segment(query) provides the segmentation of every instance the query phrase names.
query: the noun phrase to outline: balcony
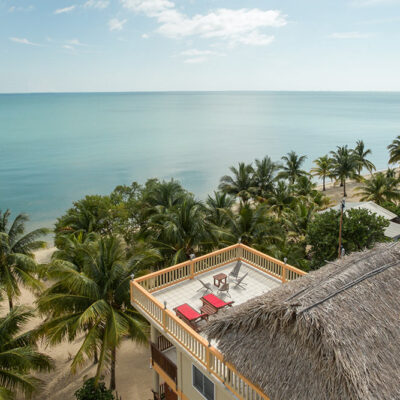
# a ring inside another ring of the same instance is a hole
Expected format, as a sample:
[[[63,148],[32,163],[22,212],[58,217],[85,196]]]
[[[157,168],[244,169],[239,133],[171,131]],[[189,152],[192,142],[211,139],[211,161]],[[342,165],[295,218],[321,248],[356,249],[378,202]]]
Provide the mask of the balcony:
[[[268,400],[267,395],[236,371],[234,367],[225,361],[223,356],[217,348],[217,343],[212,345],[203,337],[175,315],[173,308],[184,303],[188,303],[193,307],[199,309],[201,304],[200,298],[205,291],[197,291],[201,286],[197,278],[212,283],[212,276],[221,272],[228,274],[236,261],[241,260],[243,264],[240,274],[248,273],[246,280],[246,288],[234,288],[230,289],[231,300],[237,305],[257,296],[281,284],[302,276],[305,272],[293,267],[242,244],[237,244],[151,274],[138,278],[131,282],[131,302],[138,310],[170,340],[179,344],[210,372],[213,376],[223,382],[239,399],[252,400]]]

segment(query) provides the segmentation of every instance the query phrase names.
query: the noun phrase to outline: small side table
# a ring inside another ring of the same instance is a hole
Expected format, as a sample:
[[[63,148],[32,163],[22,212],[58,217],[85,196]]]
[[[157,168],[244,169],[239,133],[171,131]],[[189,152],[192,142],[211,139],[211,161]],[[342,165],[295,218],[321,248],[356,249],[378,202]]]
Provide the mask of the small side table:
[[[223,273],[219,273],[219,274],[213,276],[214,282],[214,286],[218,287],[219,288],[221,284],[221,283],[225,284],[227,280],[227,275]]]

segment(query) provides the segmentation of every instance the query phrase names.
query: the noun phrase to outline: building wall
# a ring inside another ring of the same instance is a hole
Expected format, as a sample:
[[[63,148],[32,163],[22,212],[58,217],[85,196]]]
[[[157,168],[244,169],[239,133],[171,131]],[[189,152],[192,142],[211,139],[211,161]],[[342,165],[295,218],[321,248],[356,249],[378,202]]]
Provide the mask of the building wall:
[[[193,387],[192,382],[192,366],[193,364],[206,376],[214,383],[215,393],[215,400],[232,400],[237,399],[229,390],[224,387],[222,383],[213,378],[213,376],[200,364],[187,355],[186,353],[177,348],[178,379],[178,383],[179,387],[187,398],[191,400],[204,400],[204,397]]]

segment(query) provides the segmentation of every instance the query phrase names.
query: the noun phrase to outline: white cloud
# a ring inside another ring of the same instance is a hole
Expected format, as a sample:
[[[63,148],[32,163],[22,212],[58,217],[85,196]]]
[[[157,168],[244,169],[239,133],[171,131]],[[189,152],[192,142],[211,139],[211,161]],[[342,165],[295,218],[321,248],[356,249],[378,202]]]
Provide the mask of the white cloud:
[[[329,36],[330,38],[339,39],[363,39],[370,38],[372,35],[370,33],[350,32],[336,32],[338,33],[333,33]]]
[[[110,3],[110,1],[108,0],[89,0],[84,3],[83,7],[88,8],[92,8],[103,9],[108,7]]]
[[[79,39],[70,39],[72,40],[67,40],[66,43],[73,46],[88,46],[85,44],[80,42]]]
[[[190,64],[194,64],[201,63],[205,62],[207,59],[206,57],[197,57],[193,58],[190,58],[185,60],[184,63]]]
[[[11,12],[29,12],[34,10],[34,6],[32,5],[30,5],[25,7],[21,6],[13,6],[9,7],[8,11]]]
[[[196,36],[203,38],[211,38],[228,41],[232,45],[239,43],[250,45],[265,45],[269,44],[273,41],[274,37],[263,33],[262,29],[281,27],[287,24],[286,16],[277,10],[270,10],[250,9],[244,8],[235,10],[223,8],[212,11],[206,14],[197,14],[192,17],[186,15],[177,10],[174,3],[168,0],[121,0],[124,7],[138,13],[143,13],[149,17],[156,18],[160,25],[157,31],[162,35],[173,38],[178,38]]]
[[[75,5],[71,5],[71,6],[55,10],[54,13],[55,14],[69,13],[69,12],[73,11],[76,7]]]
[[[34,46],[39,46],[41,45],[33,42],[32,42],[25,38],[10,37],[9,39],[14,42],[21,44],[29,45]]]
[[[76,49],[71,45],[66,44],[62,46],[64,47],[62,48],[68,49],[66,50],[70,50],[72,51]]]
[[[120,20],[116,18],[112,18],[108,23],[109,29],[111,31],[120,31],[122,30],[124,25],[127,21],[127,19]]]
[[[149,37],[149,35],[145,33],[140,36],[144,39],[148,39]]]
[[[147,16],[154,17],[158,16],[161,13],[167,10],[175,7],[174,3],[168,0],[121,0],[124,7],[136,12],[140,12],[146,14]]]

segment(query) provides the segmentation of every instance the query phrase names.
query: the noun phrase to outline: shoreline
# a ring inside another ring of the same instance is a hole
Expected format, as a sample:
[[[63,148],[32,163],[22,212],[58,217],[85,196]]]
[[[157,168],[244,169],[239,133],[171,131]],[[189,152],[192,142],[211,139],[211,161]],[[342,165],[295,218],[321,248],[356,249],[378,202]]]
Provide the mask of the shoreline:
[[[325,191],[322,190],[323,184],[321,183],[317,184],[316,189],[327,196],[331,201],[333,205],[340,202],[343,198],[343,187],[340,187],[339,182],[331,181],[325,183],[326,189]],[[346,189],[347,195],[346,200],[348,201],[355,202],[360,201],[360,196],[356,190],[358,187],[362,186],[362,182],[351,180],[346,180]],[[379,173],[386,173],[388,169],[378,170],[373,172],[372,174],[368,172],[368,173],[361,175],[364,180],[370,179],[374,174]],[[400,171],[400,167],[395,167],[393,168],[397,173]]]

